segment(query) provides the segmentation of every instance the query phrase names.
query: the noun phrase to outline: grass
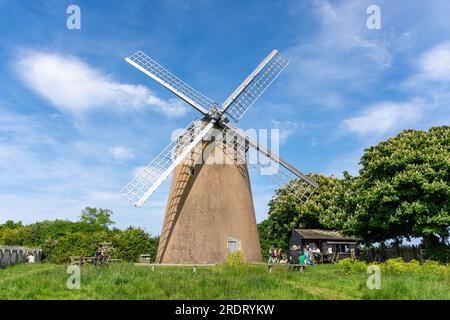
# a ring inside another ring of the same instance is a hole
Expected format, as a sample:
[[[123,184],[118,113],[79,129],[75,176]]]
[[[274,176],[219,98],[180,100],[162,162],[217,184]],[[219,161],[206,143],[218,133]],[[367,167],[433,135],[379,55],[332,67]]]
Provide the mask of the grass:
[[[82,266],[81,271],[81,289],[72,291],[65,286],[69,276],[66,272],[68,266],[43,263],[32,265],[18,265],[0,270],[0,299],[306,299],[310,300],[317,299],[450,299],[450,284],[447,272],[441,273],[434,272],[414,274],[408,273],[397,275],[381,275],[381,290],[368,290],[366,284],[368,275],[364,272],[345,274],[337,265],[322,265],[311,267],[306,273],[288,272],[285,267],[277,267],[270,275],[264,265],[247,265],[235,268],[221,266],[200,268],[194,273],[191,268],[169,267],[161,267],[152,272],[151,268],[135,266],[127,263],[109,265],[104,267]]]

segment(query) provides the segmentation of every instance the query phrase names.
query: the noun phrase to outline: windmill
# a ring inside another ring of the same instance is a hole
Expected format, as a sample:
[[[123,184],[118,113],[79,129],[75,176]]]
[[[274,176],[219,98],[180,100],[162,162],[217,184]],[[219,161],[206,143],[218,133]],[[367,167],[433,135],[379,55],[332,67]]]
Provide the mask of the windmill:
[[[152,78],[201,113],[201,118],[193,121],[151,162],[121,190],[122,194],[138,207],[142,206],[169,175],[173,174],[157,255],[156,263],[211,263],[224,262],[230,252],[241,250],[246,261],[261,261],[261,253],[248,171],[249,166],[261,169],[261,163],[275,164],[278,169],[267,177],[293,196],[298,197],[301,201],[306,202],[318,184],[231,123],[237,123],[254,103],[290,62],[274,49],[226,100],[221,106],[182,81],[140,50],[124,60]],[[212,158],[223,158],[229,161],[207,163]]]

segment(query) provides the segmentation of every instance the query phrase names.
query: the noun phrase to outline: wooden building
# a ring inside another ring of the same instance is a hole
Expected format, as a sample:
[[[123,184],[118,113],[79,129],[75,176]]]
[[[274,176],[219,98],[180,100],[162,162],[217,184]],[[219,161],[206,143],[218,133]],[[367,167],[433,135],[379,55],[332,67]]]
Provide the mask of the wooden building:
[[[301,248],[301,251],[307,244],[313,249],[320,249],[320,252],[324,254],[332,254],[339,253],[340,259],[350,257],[352,251],[356,249],[358,239],[354,237],[345,236],[335,231],[316,229],[294,229],[290,239],[290,248],[294,245]]]

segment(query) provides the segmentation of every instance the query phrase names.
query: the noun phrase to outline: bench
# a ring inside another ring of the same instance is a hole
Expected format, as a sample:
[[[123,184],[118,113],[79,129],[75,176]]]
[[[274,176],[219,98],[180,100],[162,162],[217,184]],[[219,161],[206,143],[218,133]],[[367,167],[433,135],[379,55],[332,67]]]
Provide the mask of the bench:
[[[93,264],[95,265],[113,263],[122,262],[122,259],[117,259],[96,257],[92,257],[74,256],[70,256],[71,264],[72,265],[79,265],[79,266],[87,264]]]

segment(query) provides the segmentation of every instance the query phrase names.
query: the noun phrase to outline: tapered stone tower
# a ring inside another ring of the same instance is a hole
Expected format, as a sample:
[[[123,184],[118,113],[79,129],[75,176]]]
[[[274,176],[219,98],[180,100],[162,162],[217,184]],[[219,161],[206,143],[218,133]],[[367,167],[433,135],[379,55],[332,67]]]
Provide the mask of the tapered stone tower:
[[[225,262],[229,252],[240,250],[244,257],[244,261],[261,261],[261,253],[258,233],[247,166],[243,164],[209,164],[207,158],[223,151],[216,147],[213,151],[208,153],[203,150],[203,164],[196,164],[192,161],[182,163],[175,169],[170,190],[157,256],[156,263],[218,263]]]

